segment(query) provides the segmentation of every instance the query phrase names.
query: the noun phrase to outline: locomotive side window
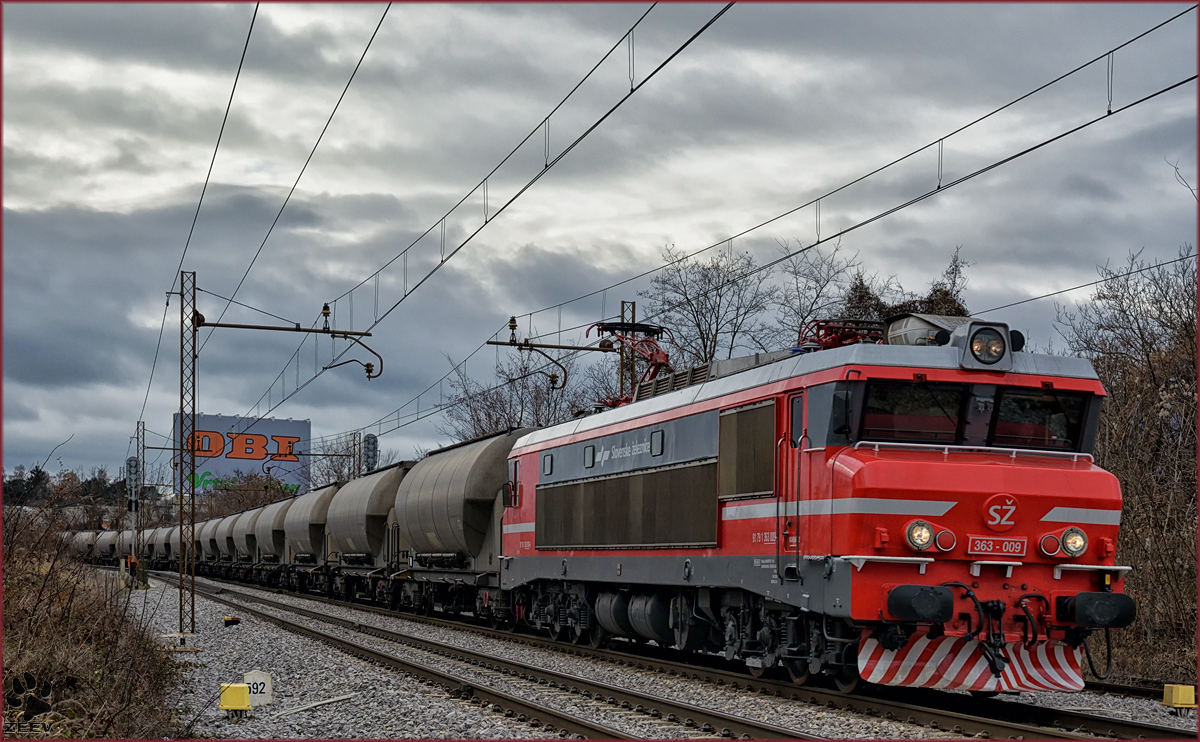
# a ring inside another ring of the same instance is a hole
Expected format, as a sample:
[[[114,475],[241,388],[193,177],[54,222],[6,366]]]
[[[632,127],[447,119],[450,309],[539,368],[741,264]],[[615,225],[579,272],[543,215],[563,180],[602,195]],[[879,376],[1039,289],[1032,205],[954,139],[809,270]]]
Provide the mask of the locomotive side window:
[[[650,446],[650,450],[651,456],[660,456],[663,454],[664,446],[664,430],[656,430],[651,433]]]
[[[552,474],[553,470],[553,454],[544,454],[542,458],[542,464],[541,471],[542,475],[548,476]]]
[[[589,445],[584,448],[584,468],[593,468],[595,463],[595,445]]]
[[[1080,432],[1088,395],[1049,389],[1001,388],[997,399],[991,445],[1002,447],[1078,450],[1080,441]]]
[[[967,394],[966,386],[959,384],[888,382],[873,381],[868,384],[860,437],[865,440],[919,442],[928,443],[955,443],[959,440],[960,417]]]
[[[775,440],[775,402],[769,402],[721,412],[719,421],[718,490],[721,498],[771,495],[774,488]]]

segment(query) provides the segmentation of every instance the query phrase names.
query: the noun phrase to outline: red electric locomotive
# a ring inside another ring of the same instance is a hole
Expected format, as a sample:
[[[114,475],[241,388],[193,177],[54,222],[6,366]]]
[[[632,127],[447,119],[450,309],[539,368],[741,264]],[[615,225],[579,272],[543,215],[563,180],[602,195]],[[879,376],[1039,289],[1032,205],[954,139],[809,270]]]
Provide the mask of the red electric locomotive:
[[[815,673],[832,675],[844,690],[861,682],[982,691],[1081,690],[1081,659],[1090,633],[1130,625],[1136,606],[1121,590],[1126,568],[1114,563],[1122,499],[1117,479],[1091,461],[1104,390],[1087,360],[1023,352],[1023,337],[1000,322],[909,314],[888,323],[885,342],[867,342],[861,327],[823,325],[804,348],[720,362],[644,382],[630,404],[523,435],[512,449],[502,520],[503,545],[494,616],[530,623],[561,637],[600,644],[615,636],[742,658],[754,673],[782,665],[798,683]]]

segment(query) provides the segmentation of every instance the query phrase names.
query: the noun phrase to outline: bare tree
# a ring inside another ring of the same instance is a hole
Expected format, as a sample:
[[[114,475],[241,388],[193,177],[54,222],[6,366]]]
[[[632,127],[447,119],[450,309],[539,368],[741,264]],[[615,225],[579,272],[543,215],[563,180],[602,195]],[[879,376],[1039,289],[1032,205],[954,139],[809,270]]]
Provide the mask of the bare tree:
[[[357,461],[364,466],[361,449],[362,437],[351,432],[324,438],[314,446],[311,457],[298,470],[302,481],[306,482],[310,489],[315,489],[339,482],[344,483],[363,475],[366,472],[353,470]],[[399,452],[394,448],[380,451],[376,469],[400,461]]]
[[[970,316],[962,297],[967,281],[965,271],[971,264],[960,256],[961,245],[956,247],[948,265],[939,278],[934,280],[926,293],[922,295],[904,290],[894,276],[882,280],[873,275],[869,276],[860,267],[850,280],[843,301],[844,317],[856,319],[883,321],[889,317],[908,312],[957,316]]]
[[[776,289],[770,284],[771,270],[759,270],[752,256],[747,253],[720,252],[704,260],[684,258],[682,252],[668,245],[661,254],[668,265],[651,279],[651,289],[638,294],[649,300],[646,315],[669,329],[674,336],[671,356],[676,369],[704,364],[718,358],[731,358],[737,350],[750,350],[760,345],[754,341],[770,330],[761,319],[775,301]]]
[[[1124,587],[1138,602],[1138,622],[1114,638],[1118,670],[1122,675],[1178,682],[1195,678],[1196,594],[1197,399],[1196,268],[1192,260],[1151,268],[1137,252],[1119,269],[1099,267],[1100,276],[1108,280],[1097,288],[1090,303],[1080,305],[1073,311],[1057,306],[1059,330],[1070,352],[1090,358],[1107,391],[1095,448],[1096,463],[1119,477],[1124,499],[1122,525],[1117,551],[1121,563],[1133,566]],[[1192,254],[1191,246],[1183,247],[1180,256]]]
[[[470,378],[460,365],[449,380],[453,395],[438,431],[458,441],[494,434],[512,428],[553,425],[571,419],[579,410],[590,409],[593,401],[587,384],[575,371],[577,364],[575,357],[568,352],[558,360],[566,370],[566,379],[561,378],[564,372],[538,355],[514,350],[499,359],[494,368],[495,383],[489,387]],[[550,373],[558,374],[557,382],[552,385]],[[553,388],[564,384],[562,389]]]
[[[775,297],[774,307],[778,318],[778,325],[767,329],[758,339],[761,349],[768,350],[796,345],[803,329],[813,320],[841,316],[854,271],[861,268],[856,255],[846,257],[840,255],[841,247],[840,241],[827,252],[816,246],[794,255],[790,243],[785,240],[780,242],[780,252],[787,257],[780,266],[783,280]]]

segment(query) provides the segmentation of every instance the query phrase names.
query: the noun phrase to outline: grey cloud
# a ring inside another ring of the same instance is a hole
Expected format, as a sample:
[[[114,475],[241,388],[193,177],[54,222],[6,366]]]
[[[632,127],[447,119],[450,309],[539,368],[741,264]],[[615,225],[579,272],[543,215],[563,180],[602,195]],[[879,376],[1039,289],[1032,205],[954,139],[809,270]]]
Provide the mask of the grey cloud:
[[[1185,6],[761,5],[737,6],[381,323],[367,342],[385,357],[385,376],[368,383],[358,365],[332,369],[272,415],[313,418],[316,434],[358,427],[412,398],[501,327],[509,315],[556,304],[650,267],[663,240],[693,250],[843,182],[1043,82]],[[140,92],[4,81],[8,131],[81,133],[103,143],[103,162],[94,166],[6,137],[5,195],[56,207],[5,211],[6,461],[18,461],[76,431],[106,431],[103,445],[72,446],[70,456],[89,463],[119,463],[145,388],[167,286],[173,281],[208,159],[174,163],[177,151],[211,153],[225,99],[170,106]],[[402,250],[509,151],[647,6],[641,5],[396,6],[391,11],[338,116],[237,299],[306,325],[321,306]],[[1162,158],[1195,160],[1195,111],[1175,103],[1132,112],[848,235],[843,242],[871,272],[900,276],[909,289],[922,289],[944,266],[957,243],[972,262],[967,303],[981,308],[1018,299],[998,284],[1026,271],[1068,283],[1141,244],[1168,253],[1195,233],[1195,205]],[[185,265],[212,292],[229,295],[261,242],[317,132],[285,134],[261,126],[246,105],[258,95],[291,96],[319,111],[336,99],[382,7],[355,8],[354,23],[284,32],[264,5],[222,147]],[[83,55],[100,69],[117,59],[232,81],[251,6],[6,6],[5,10],[6,59],[37,49]],[[253,404],[299,343],[297,336],[218,329],[201,355],[202,409],[236,415]],[[948,177],[991,161],[982,145],[1104,105],[1102,69],[1000,121],[970,146],[946,143]],[[934,153],[822,202],[823,235],[926,191],[937,181]],[[1194,22],[1118,54],[1117,101],[1195,64]],[[713,14],[718,5],[661,5],[637,34],[639,75]],[[609,70],[551,121],[554,153],[628,89],[623,48]],[[147,414],[149,427],[165,431],[176,398],[177,304],[172,303]],[[66,193],[96,182],[128,183],[129,174],[162,178],[162,189],[106,212],[87,209]],[[776,256],[776,239],[812,240],[813,212],[810,208],[738,241],[762,260]],[[490,185],[491,208],[543,166],[538,136]],[[564,327],[593,321],[648,284],[646,279],[563,308]],[[234,183],[223,168],[234,156],[254,170],[284,173],[268,188]],[[1051,333],[1052,308],[1040,302],[1009,313],[1044,341]],[[384,448],[428,445],[441,438],[430,420],[386,437]],[[483,218],[478,195],[448,225],[448,244],[455,245]],[[404,269],[396,262],[379,281],[380,312],[401,296]],[[373,281],[354,293],[355,329],[365,327],[376,314]],[[410,254],[410,281],[438,259],[436,233]],[[488,347],[470,361],[471,374],[487,379],[498,351]],[[258,312],[234,306],[225,320],[276,323]],[[532,331],[555,334],[558,312],[537,314]],[[739,67],[749,53],[778,60],[773,70]],[[224,302],[202,293],[201,310],[214,321]],[[300,357],[300,384],[314,372],[311,344]],[[640,199],[620,211],[607,202],[612,193]],[[349,326],[349,300],[337,303],[338,326]],[[770,175],[784,168],[799,176],[782,185]],[[296,368],[288,364],[284,392],[297,386]],[[811,67],[819,74],[799,85],[793,75]],[[330,361],[327,342],[314,359],[318,368]],[[749,144],[764,154],[761,164],[744,155]],[[729,172],[733,161],[764,173]],[[54,429],[34,433],[35,418]],[[473,32],[504,27],[508,35]]]

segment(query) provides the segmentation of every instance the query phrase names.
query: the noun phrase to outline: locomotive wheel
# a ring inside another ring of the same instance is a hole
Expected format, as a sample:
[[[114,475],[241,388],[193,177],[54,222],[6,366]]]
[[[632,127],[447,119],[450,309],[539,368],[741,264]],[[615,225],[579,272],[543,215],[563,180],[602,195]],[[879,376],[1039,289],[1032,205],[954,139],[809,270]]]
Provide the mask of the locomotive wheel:
[[[857,671],[857,667],[847,670],[843,669],[835,673],[834,678],[835,685],[840,692],[847,694],[855,692],[861,686],[861,678]]]
[[[572,641],[574,644],[581,645],[588,643],[590,639],[591,632],[586,628],[576,625],[570,627],[569,633]]]
[[[756,667],[748,664],[747,669],[751,675],[755,678],[761,678],[765,673],[767,668],[760,666]]]
[[[800,660],[790,660],[785,662],[785,666],[793,683],[797,685],[803,685],[809,680],[810,674],[809,665],[806,660],[798,659]]]

